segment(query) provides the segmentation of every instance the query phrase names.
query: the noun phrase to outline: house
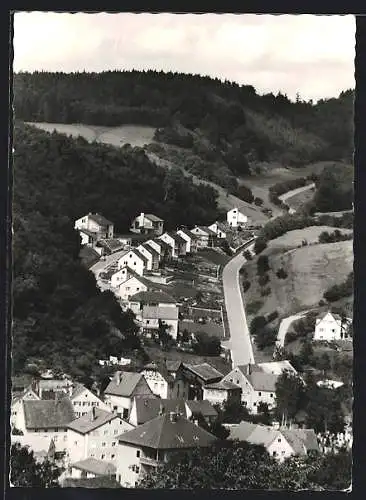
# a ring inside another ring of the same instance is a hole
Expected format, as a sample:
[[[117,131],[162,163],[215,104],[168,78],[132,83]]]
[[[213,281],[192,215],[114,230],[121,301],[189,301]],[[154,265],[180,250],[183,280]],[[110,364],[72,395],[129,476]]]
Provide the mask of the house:
[[[281,372],[278,363],[271,369],[270,367],[271,363],[264,363],[264,368],[259,364],[255,364],[241,365],[236,367],[222,379],[228,381],[237,385],[242,389],[242,393],[241,397],[242,401],[250,412],[256,414],[260,403],[266,403],[271,410],[275,405],[276,389],[276,382]],[[295,369],[290,364],[292,373],[297,373]],[[285,370],[288,362],[282,365]]]
[[[133,221],[130,229],[132,232],[146,234],[152,234],[158,236],[163,233],[163,228],[164,220],[152,214],[146,214],[141,212],[139,216],[135,217]]]
[[[120,283],[117,290],[116,295],[122,300],[127,301],[133,296],[140,292],[144,292],[151,291],[156,289],[156,285],[144,277],[139,275],[133,271],[129,271],[129,275],[128,279]]]
[[[132,405],[129,421],[132,425],[139,426],[159,416],[159,414],[168,414],[171,412],[175,412],[188,419],[195,422],[200,418],[203,418],[207,424],[211,424],[217,420],[218,414],[214,407],[207,401],[186,400],[183,398],[170,398],[152,399],[136,398]]]
[[[271,456],[281,461],[293,455],[304,456],[310,451],[320,451],[314,430],[310,429],[293,429],[281,428],[277,429],[273,427],[243,421],[239,424],[231,425],[226,425],[230,432],[228,439],[233,440],[237,439],[241,441],[245,441],[251,444],[263,446]]]
[[[171,361],[165,360],[162,362],[152,362],[146,365],[142,373],[154,394],[155,394],[163,399],[175,399],[179,398],[188,399],[188,384],[183,374],[183,363],[179,361]]]
[[[97,213],[90,213],[76,220],[74,225],[75,229],[80,230],[86,235],[91,234],[97,240],[108,238],[113,238],[114,234],[114,224],[103,216]]]
[[[76,384],[70,397],[74,409],[75,417],[77,418],[81,417],[87,414],[93,408],[98,408],[105,411],[109,411],[108,405],[106,404],[91,391],[81,384]]]
[[[24,394],[25,391],[31,388],[33,381],[34,383],[34,378],[30,375],[22,375],[20,376],[15,376],[11,377],[11,385],[12,393],[15,393]]]
[[[214,223],[207,227],[212,230],[216,235],[219,239],[225,239],[227,236],[227,230],[224,224],[216,221],[215,223]]]
[[[186,240],[184,239],[176,233],[170,233],[166,232],[160,236],[159,239],[160,239],[169,245],[172,249],[172,258],[178,258],[182,256],[186,255]]]
[[[157,250],[153,249],[150,245],[142,244],[137,247],[137,250],[146,258],[148,262],[147,263],[146,269],[150,271],[156,271],[159,269],[160,255]]]
[[[142,374],[134,372],[128,372],[118,371],[114,376],[104,391],[104,398],[106,403],[110,408],[114,412],[122,418],[127,419],[129,415],[134,397],[142,397],[140,396],[156,398]]]
[[[116,475],[116,467],[113,463],[102,460],[95,459],[90,457],[79,461],[74,463],[69,466],[69,478],[76,479],[87,479],[107,476],[111,478],[111,479],[115,479]]]
[[[186,380],[189,385],[189,391],[188,395],[189,399],[203,399],[203,387],[211,383],[217,382],[223,378],[223,374],[207,363],[203,363],[195,365],[183,363],[183,374]]]
[[[49,392],[62,393],[66,393],[67,395],[71,395],[73,388],[73,382],[67,378],[61,379],[50,379],[40,379],[34,382],[34,389],[37,395],[42,399],[44,393]]]
[[[199,448],[208,448],[218,439],[197,425],[175,412],[167,414],[162,414],[131,431],[122,434],[119,438],[119,444],[117,466],[117,480],[123,487],[136,487],[139,481],[145,474],[149,474],[161,464],[167,463],[181,450],[189,450]]]
[[[352,340],[352,337],[348,337],[347,332],[348,328],[352,321],[352,318],[342,318],[342,316],[338,314],[328,311],[317,317],[316,321],[314,334],[313,339],[315,341],[325,341],[348,340]]]
[[[242,390],[239,386],[227,380],[220,380],[220,381],[203,386],[203,399],[208,401],[212,404],[217,404],[222,405],[226,401],[229,403],[240,403]]]
[[[144,274],[144,270],[147,269],[148,264],[148,260],[141,252],[136,249],[132,249],[128,251],[118,259],[117,264],[118,269],[120,269],[127,266],[141,276]]]
[[[117,457],[118,436],[124,432],[131,430],[135,427],[114,413],[96,407],[92,407],[87,414],[68,423],[67,427],[68,431],[68,461],[72,464],[79,461],[91,458],[102,462],[115,464]]]
[[[151,239],[147,241],[146,240],[146,245],[150,246],[151,247],[159,253],[160,262],[163,261],[168,261],[172,258],[173,250],[171,246],[169,245],[164,241],[161,239],[157,238],[155,239]]]
[[[125,242],[120,240],[121,239],[114,238],[111,238],[107,239],[100,239],[96,244],[97,249],[98,247],[102,249],[103,251],[103,255],[110,255],[116,252],[123,250],[127,246]]]
[[[109,283],[111,288],[116,289],[123,283],[127,280],[132,276],[133,271],[127,266],[120,268],[118,268],[116,264],[112,264],[114,265],[109,266],[107,270],[99,274],[99,279]]]
[[[177,337],[178,329],[178,323],[179,309],[176,300],[172,297],[164,292],[156,290],[150,290],[152,291],[139,292],[129,298],[128,306],[134,313],[141,324],[142,331],[148,336],[152,336],[159,330],[159,320],[164,324],[168,325],[169,329],[168,333],[175,338]]]
[[[177,232],[178,235],[186,241],[186,253],[191,254],[196,253],[198,248],[198,236],[194,234],[190,231],[187,229],[179,229]]]
[[[236,207],[227,212],[227,221],[230,227],[236,228],[239,227],[245,227],[248,222],[248,217],[243,213]]]
[[[67,426],[75,417],[72,403],[68,397],[57,397],[52,400],[23,400],[17,419],[17,429],[21,431],[23,435],[17,436],[12,436],[13,441],[18,441],[23,445],[29,445],[35,452],[48,449],[52,440],[53,441],[57,452],[67,452]]]
[[[198,249],[215,246],[216,240],[217,238],[216,233],[207,227],[203,226],[197,226],[192,229],[191,230],[192,233],[198,237],[197,243],[197,247]]]
[[[25,400],[40,400],[39,396],[29,387],[29,388],[20,393],[12,393],[11,407],[10,424],[12,428],[18,429],[18,416],[22,408],[22,402]]]

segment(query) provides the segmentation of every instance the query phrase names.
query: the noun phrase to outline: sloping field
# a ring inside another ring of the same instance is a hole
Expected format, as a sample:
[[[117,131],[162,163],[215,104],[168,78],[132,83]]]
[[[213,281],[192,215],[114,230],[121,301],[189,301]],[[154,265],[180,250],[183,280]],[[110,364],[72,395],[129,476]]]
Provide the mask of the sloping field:
[[[81,136],[90,142],[95,141],[116,146],[121,146],[124,144],[130,144],[134,147],[141,147],[153,141],[153,137],[155,132],[155,128],[146,126],[129,125],[125,125],[117,127],[108,127],[88,125],[78,124],[46,123],[38,123],[33,122],[28,124],[49,132],[55,131],[76,137]]]
[[[262,253],[267,254],[271,254],[273,250],[284,249],[292,249],[296,248],[301,245],[304,240],[306,240],[308,244],[317,243],[320,234],[325,231],[332,233],[336,228],[328,226],[311,226],[300,230],[296,230],[290,231],[279,237],[268,242],[268,248]],[[343,234],[348,234],[352,233],[352,229],[338,229]]]

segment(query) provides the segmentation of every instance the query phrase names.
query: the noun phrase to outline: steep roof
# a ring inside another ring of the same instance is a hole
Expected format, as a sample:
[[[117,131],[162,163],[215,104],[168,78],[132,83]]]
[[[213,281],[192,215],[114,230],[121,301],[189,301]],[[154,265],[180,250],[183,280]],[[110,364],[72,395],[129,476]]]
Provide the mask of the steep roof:
[[[191,411],[191,412],[195,414],[199,413],[203,415],[204,416],[217,416],[218,414],[216,410],[211,404],[208,400],[188,400],[187,399],[186,404]]]
[[[185,416],[186,414],[185,404],[183,399],[169,399],[147,398],[139,397],[134,399],[134,403],[136,408],[137,424],[139,425],[149,421],[159,416],[159,412],[162,410],[165,413],[174,412],[178,412]]]
[[[128,268],[128,271],[131,276],[131,277],[127,279],[123,284],[122,282],[123,285],[133,278],[137,279],[141,284],[145,285],[148,289],[149,290],[158,289],[157,285],[154,283],[150,281],[143,276],[140,275],[134,271]]]
[[[335,320],[340,321],[341,321],[342,318],[341,317],[339,314],[331,312],[332,311],[327,311],[322,313],[315,319],[319,320],[323,320],[329,313]]]
[[[102,226],[103,226],[114,225],[112,224],[114,223],[107,219],[103,216],[97,213],[93,214],[91,213],[87,216],[98,224]]]
[[[157,257],[159,257],[159,253],[152,247],[149,244],[145,243],[141,246],[143,246],[143,248],[156,258]]]
[[[158,217],[153,214],[144,214],[144,217],[152,221],[153,222],[164,222],[164,220]]]
[[[71,463],[71,467],[88,472],[94,473],[94,474],[102,476],[107,475],[111,475],[116,473],[116,466],[112,463],[90,457],[72,464]]]
[[[191,239],[193,240],[197,240],[199,239],[198,236],[193,233],[189,230],[187,229],[180,229],[180,231],[184,233],[186,235]]]
[[[148,259],[138,250],[135,248],[132,249],[128,251],[130,252],[128,253],[132,252],[144,262],[144,264],[146,264],[148,263]]]
[[[119,436],[119,442],[156,449],[164,450],[169,449],[187,449],[199,447],[209,447],[218,439],[208,432],[181,416],[177,416],[176,421],[171,421],[170,415],[164,414],[153,419],[138,427]]]
[[[85,415],[82,416],[70,422],[67,427],[81,434],[86,434],[110,421],[114,420],[117,416],[117,415],[101,409],[97,407],[93,407],[93,409]]]
[[[179,311],[177,307],[170,307],[148,306],[144,306],[142,312],[142,318],[147,319],[175,320],[178,320],[179,315]]]
[[[23,400],[25,423],[26,428],[31,429],[65,427],[75,418],[73,407],[70,399],[66,397],[58,400]]]
[[[210,229],[206,226],[197,226],[200,230],[204,232],[210,236],[216,236],[216,233]]]
[[[119,251],[117,250],[123,249],[124,245],[121,241],[115,238],[113,238],[108,239],[100,239],[98,243],[98,245],[103,247],[112,252]]]
[[[130,397],[133,393],[137,385],[143,377],[142,373],[120,371],[115,373],[115,378],[111,380],[104,392],[107,394],[125,397]],[[120,376],[120,381],[117,380]]]
[[[248,375],[245,375],[248,380],[251,384],[254,390],[258,391],[271,392],[275,392],[276,388],[275,384],[276,384],[277,377],[272,374],[267,373],[263,372],[255,371]]]
[[[156,239],[151,240],[160,245],[160,247],[165,249],[166,250],[171,250],[171,249],[170,245],[166,243],[166,242],[159,238],[154,238]]]
[[[293,432],[295,432],[300,438],[304,444],[307,451],[312,450],[318,451],[319,450],[319,446],[316,435],[313,429],[294,429]]]
[[[218,378],[222,378],[223,374],[207,363],[203,363],[195,365],[188,364],[184,363],[184,365],[188,370],[197,375],[204,380],[208,382],[213,379]]]
[[[229,381],[225,380],[222,380],[217,382],[205,385],[204,388],[210,389],[223,390],[228,390],[237,389],[241,390],[240,386],[237,385]]]
[[[166,293],[161,291],[148,291],[144,292],[139,292],[130,297],[130,301],[133,302],[156,303],[167,303],[176,304],[176,300],[172,297]]]
[[[237,439],[242,441],[246,441],[252,433],[256,427],[258,425],[253,423],[245,421],[243,421],[238,424],[232,425],[226,425],[227,429],[230,431],[229,438],[227,438],[232,440]]]
[[[286,440],[290,445],[295,453],[295,454],[300,455],[306,455],[306,448],[303,440],[301,435],[296,432],[295,430],[287,429],[281,429],[282,434]]]

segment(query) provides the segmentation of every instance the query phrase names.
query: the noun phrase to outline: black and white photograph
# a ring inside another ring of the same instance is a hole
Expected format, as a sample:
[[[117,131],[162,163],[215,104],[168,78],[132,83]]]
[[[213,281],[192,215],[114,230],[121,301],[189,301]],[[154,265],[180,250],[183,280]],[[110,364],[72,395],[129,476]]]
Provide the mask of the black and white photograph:
[[[354,204],[354,125],[356,17],[352,15],[89,12],[15,11],[13,15],[12,108],[12,271],[11,382],[9,483],[11,487],[215,490],[352,491],[353,398]]]

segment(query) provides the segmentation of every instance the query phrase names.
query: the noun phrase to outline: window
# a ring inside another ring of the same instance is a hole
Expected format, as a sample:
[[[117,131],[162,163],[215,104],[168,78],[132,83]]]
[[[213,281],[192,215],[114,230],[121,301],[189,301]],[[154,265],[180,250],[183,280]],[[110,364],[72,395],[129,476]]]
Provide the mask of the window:
[[[259,392],[258,395],[261,396],[261,392]]]
[[[150,324],[150,320],[147,320],[146,323],[149,324]]]
[[[114,459],[115,458],[115,454],[111,454],[111,459]]]
[[[54,432],[58,432],[59,430],[60,429],[56,428],[55,427]]]
[[[136,266],[136,262],[134,262],[133,265]]]
[[[277,441],[280,443],[281,441],[281,437],[280,439],[279,437]]]
[[[140,450],[137,450],[136,453],[136,457],[140,457]]]
[[[104,443],[103,441],[101,444],[102,447],[105,447],[106,445],[105,441]]]
[[[89,455],[93,458],[96,456],[94,455],[96,454],[92,453]]]
[[[138,466],[136,466],[135,471],[137,474],[139,473],[140,469]]]
[[[141,289],[138,287],[135,289],[138,291]]]
[[[273,398],[273,393],[272,394],[271,392],[270,397]]]
[[[77,446],[78,445],[78,441],[74,441],[74,445]]]
[[[117,433],[118,435],[118,431],[116,428],[114,431],[115,436]]]
[[[105,457],[105,454],[102,454],[101,457],[102,461]]]
[[[257,403],[255,402],[254,401],[253,406],[256,406]]]
[[[113,447],[117,444],[116,443],[114,440],[112,443],[112,447]]]
[[[285,455],[285,450],[282,450],[281,453],[283,455]]]
[[[123,415],[122,417],[123,419],[127,419],[128,417],[128,409],[123,409]]]
[[[274,456],[278,455],[277,454],[276,450],[275,452],[274,450],[272,454],[274,455],[272,456]]]

